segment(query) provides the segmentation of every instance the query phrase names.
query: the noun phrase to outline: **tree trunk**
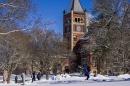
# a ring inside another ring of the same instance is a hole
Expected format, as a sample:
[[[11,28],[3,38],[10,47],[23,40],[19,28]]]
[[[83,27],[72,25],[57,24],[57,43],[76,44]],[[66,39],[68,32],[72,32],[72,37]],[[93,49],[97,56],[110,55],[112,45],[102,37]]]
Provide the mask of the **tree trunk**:
[[[5,70],[3,72],[3,83],[7,83],[8,72],[9,71]]]
[[[49,80],[49,71],[47,69],[46,74],[46,80]]]
[[[33,68],[34,64],[33,66],[34,62],[32,59],[31,69],[32,67],[32,74],[34,70]]]
[[[101,72],[101,64],[100,60],[101,60],[99,56],[97,59],[97,73],[100,74]]]
[[[8,71],[7,83],[8,85],[10,83],[10,79],[11,77],[12,71]]]
[[[3,77],[3,81],[8,84],[10,83],[10,78],[13,70],[16,68],[17,64],[13,63],[9,65],[11,66],[6,70],[4,70]]]
[[[3,75],[3,82],[9,84],[10,83],[10,79],[12,72],[13,71],[10,71],[4,70]]]
[[[40,62],[40,71],[43,75],[45,73],[44,71],[44,67],[43,69],[44,66],[43,63],[45,62],[41,61]]]

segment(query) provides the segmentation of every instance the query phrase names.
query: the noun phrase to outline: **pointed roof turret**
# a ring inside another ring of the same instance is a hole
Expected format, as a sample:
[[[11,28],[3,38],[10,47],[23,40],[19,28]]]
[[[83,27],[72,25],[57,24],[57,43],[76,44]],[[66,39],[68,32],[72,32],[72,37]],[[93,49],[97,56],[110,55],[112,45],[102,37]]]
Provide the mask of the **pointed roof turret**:
[[[73,10],[75,12],[84,12],[84,11],[81,5],[80,0],[72,0],[71,10]]]

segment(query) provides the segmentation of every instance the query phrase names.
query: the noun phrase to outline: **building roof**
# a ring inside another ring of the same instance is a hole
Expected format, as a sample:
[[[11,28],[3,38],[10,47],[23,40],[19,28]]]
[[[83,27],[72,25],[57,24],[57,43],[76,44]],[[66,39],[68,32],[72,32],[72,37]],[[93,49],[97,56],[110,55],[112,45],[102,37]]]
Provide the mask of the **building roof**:
[[[84,12],[84,11],[81,5],[80,0],[72,0],[71,10],[73,10],[75,12]]]

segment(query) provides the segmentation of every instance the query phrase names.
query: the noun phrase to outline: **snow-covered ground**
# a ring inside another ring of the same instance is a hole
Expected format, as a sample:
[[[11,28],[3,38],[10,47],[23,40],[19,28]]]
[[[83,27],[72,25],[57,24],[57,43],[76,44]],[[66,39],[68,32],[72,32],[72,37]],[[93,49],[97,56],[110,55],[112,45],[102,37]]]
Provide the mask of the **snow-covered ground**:
[[[45,83],[37,85],[36,83],[34,86],[129,86],[130,86],[130,81],[122,82],[97,82],[85,81],[87,82],[83,82],[71,83],[66,83],[52,84],[47,84],[49,83],[43,84]],[[29,86],[33,86],[33,85],[28,85]]]
[[[97,75],[97,77],[95,77],[91,76],[89,80],[84,80],[87,78],[85,77],[78,76],[78,73],[77,75],[71,74],[71,76],[67,74],[63,75],[65,74],[61,74],[61,75],[54,76],[50,76],[50,78],[51,79],[47,80],[44,78],[43,77],[40,81],[36,81],[32,83],[31,82],[31,78],[28,78],[31,76],[26,77],[26,81],[27,80],[24,86],[130,86],[130,75],[128,74],[121,75],[117,76],[109,76]],[[11,84],[7,85],[8,84],[4,84],[1,82],[2,77],[0,75],[0,86],[21,86],[21,84],[15,84],[13,80],[14,80],[14,76],[13,74],[11,80]]]
[[[118,78],[121,79],[126,80],[130,80],[130,75],[128,74],[122,74],[124,75],[119,75]]]

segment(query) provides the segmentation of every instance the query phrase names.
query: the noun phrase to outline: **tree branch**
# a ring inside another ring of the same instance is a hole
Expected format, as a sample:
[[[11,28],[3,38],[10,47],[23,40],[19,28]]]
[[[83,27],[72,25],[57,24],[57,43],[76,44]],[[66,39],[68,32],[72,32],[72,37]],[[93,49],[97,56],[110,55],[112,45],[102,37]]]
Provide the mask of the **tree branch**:
[[[15,8],[19,7],[11,4],[4,3],[0,3],[0,7],[4,7],[7,6]]]
[[[6,7],[6,6],[14,8],[24,8],[22,7],[21,7],[14,5],[11,3],[0,3],[0,7]]]
[[[13,30],[5,33],[0,33],[0,35],[6,35],[17,32],[19,32],[22,30]],[[23,30],[21,31],[26,31],[30,29],[21,29]]]

